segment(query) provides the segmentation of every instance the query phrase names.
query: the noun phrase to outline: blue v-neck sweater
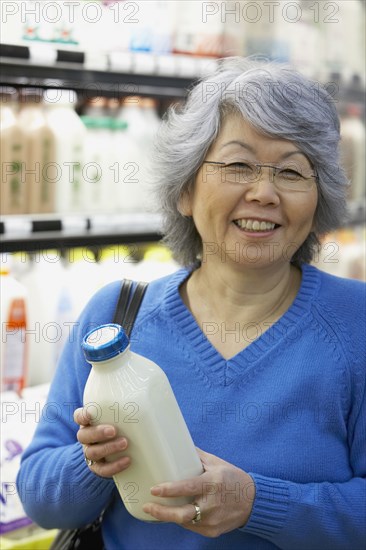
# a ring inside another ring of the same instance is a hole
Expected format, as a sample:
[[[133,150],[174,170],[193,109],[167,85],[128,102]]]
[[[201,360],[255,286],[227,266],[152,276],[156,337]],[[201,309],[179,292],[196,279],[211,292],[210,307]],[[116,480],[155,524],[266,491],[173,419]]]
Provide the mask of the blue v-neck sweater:
[[[91,299],[70,335],[49,393],[49,400],[30,447],[24,453],[17,484],[27,515],[46,528],[80,526],[94,519],[108,505],[103,524],[103,533],[107,550],[179,550],[210,549],[359,550],[365,549],[366,488],[365,371],[365,284],[333,277],[305,264],[303,268],[302,283],[295,301],[281,319],[230,360],[225,360],[209,342],[180,297],[179,286],[190,273],[185,269],[151,283],[145,296],[131,339],[131,348],[158,363],[167,374],[195,443],[199,447],[249,472],[255,481],[256,495],[251,515],[245,527],[214,538],[206,538],[174,524],[151,524],[138,521],[126,512],[112,480],[97,477],[86,467],[81,446],[76,440],[77,425],[73,422],[72,413],[82,402],[83,391],[90,367],[84,360],[80,345],[83,335],[96,325],[111,322],[121,283],[112,283],[101,290]]]

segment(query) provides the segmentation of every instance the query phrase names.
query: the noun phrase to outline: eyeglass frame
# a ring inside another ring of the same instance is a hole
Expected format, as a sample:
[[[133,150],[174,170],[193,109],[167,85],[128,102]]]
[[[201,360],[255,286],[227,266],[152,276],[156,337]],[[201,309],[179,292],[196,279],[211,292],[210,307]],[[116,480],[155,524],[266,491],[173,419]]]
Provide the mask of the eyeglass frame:
[[[264,167],[272,169],[272,178],[271,182],[276,186],[275,177],[277,171],[286,168],[278,166],[269,164],[254,163],[249,161],[243,162],[236,162],[228,163],[213,161],[203,161],[202,165],[203,164],[210,164],[217,165],[223,168],[237,164],[245,164],[256,167],[258,176],[262,175],[262,168]],[[318,182],[318,175],[317,173],[313,168],[314,172],[310,176],[306,177],[299,173],[302,179],[307,180],[314,178],[315,181]],[[258,180],[249,180],[245,183],[252,183]]]

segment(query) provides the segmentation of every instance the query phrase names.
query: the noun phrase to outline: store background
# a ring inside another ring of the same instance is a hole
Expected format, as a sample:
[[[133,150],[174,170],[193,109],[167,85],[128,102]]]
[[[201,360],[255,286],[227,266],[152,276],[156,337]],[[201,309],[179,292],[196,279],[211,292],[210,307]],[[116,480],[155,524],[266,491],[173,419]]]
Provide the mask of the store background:
[[[57,412],[42,409],[60,350],[71,333],[78,314],[91,294],[107,282],[125,277],[148,280],[170,273],[178,267],[167,250],[159,244],[159,218],[152,212],[146,173],[150,148],[162,115],[171,103],[184,101],[188,87],[199,77],[208,73],[222,56],[255,54],[280,62],[288,62],[329,90],[334,99],[342,121],[342,156],[352,184],[349,194],[350,216],[346,227],[325,237],[320,255],[314,262],[319,268],[339,275],[365,280],[365,2],[360,0],[322,1],[307,0],[267,2],[138,1],[116,0],[1,1],[1,252],[1,323],[2,438],[0,535],[2,548],[46,548],[53,533],[43,533],[26,518],[16,494],[14,482],[22,449],[26,446],[41,415],[48,414],[51,420]]]

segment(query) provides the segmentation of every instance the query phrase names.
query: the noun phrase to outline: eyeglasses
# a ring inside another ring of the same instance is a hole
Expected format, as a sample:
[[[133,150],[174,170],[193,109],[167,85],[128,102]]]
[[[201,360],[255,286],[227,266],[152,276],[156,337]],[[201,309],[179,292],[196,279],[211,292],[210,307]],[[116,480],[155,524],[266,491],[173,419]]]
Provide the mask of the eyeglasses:
[[[236,184],[243,186],[254,183],[262,177],[262,168],[269,168],[271,175],[271,181],[278,190],[285,191],[300,191],[302,192],[310,190],[317,179],[316,172],[307,173],[295,163],[279,166],[247,162],[237,162],[227,164],[223,162],[205,161],[202,163],[216,166],[219,170],[221,174],[221,180],[223,183]],[[217,170],[206,171],[206,176],[218,174]]]

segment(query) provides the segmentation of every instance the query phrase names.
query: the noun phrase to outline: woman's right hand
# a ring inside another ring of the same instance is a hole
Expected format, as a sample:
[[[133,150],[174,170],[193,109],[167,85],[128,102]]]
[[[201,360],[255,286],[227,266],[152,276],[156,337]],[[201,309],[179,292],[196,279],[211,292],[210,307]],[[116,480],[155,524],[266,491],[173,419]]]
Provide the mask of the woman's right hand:
[[[80,427],[77,433],[77,439],[83,446],[85,456],[91,463],[89,467],[91,471],[99,476],[109,478],[118,473],[126,469],[130,463],[130,458],[125,456],[106,462],[108,456],[127,450],[128,443],[125,437],[116,437],[116,427],[109,425],[91,425],[91,417],[86,408],[79,408],[74,411],[74,420]]]

